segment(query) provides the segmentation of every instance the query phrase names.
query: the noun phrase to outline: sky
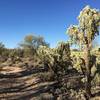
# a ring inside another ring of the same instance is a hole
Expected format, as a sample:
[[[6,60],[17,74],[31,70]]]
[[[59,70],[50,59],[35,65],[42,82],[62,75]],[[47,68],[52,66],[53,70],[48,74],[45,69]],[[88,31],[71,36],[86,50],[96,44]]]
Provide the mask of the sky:
[[[67,34],[66,33],[67,28],[72,24],[76,24],[78,23],[77,16],[78,16],[80,11],[87,5],[90,5],[90,7],[100,9],[100,0],[0,0],[0,42],[2,42],[6,45],[5,46],[9,48],[13,48],[18,47],[18,44],[23,40],[26,35],[31,34],[35,34],[43,36],[48,43],[50,43],[51,48],[52,47],[54,47],[57,45],[58,41],[66,41],[69,39]],[[98,38],[97,40],[99,43],[100,38]]]

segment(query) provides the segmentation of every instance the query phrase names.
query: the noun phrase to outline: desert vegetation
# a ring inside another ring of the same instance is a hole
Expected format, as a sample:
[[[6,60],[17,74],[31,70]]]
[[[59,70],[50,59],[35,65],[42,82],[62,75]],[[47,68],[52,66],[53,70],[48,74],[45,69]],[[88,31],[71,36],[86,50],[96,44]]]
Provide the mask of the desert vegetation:
[[[56,48],[50,48],[49,43],[48,44],[42,36],[40,36],[31,34],[26,36],[25,37],[20,44],[18,48],[10,49],[6,48],[4,44],[1,41],[0,46],[0,100],[100,100],[100,48],[96,48],[96,46],[93,46],[93,42],[98,35],[99,35],[100,25],[100,11],[99,11],[88,6],[86,6],[80,13],[78,17],[78,21],[79,21],[78,25],[72,25],[68,28],[66,29],[67,33],[70,37],[68,41],[64,42],[59,42]],[[79,48],[77,49],[71,48],[75,43]]]

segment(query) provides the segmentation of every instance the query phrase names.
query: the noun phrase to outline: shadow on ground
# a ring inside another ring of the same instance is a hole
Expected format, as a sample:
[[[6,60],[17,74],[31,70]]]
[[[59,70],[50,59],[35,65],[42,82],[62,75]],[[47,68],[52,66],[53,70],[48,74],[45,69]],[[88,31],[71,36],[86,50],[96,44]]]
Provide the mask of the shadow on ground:
[[[0,100],[3,100],[1,99],[6,100],[31,100],[29,99],[35,100],[34,97],[38,97],[41,93],[46,93],[52,86],[53,85],[56,83],[52,82],[43,82],[36,76],[34,76],[34,74],[39,73],[45,71],[44,69],[40,68],[41,69],[32,68],[31,70],[25,69],[27,70],[23,69],[25,70],[22,69],[22,71],[14,73],[0,74]]]

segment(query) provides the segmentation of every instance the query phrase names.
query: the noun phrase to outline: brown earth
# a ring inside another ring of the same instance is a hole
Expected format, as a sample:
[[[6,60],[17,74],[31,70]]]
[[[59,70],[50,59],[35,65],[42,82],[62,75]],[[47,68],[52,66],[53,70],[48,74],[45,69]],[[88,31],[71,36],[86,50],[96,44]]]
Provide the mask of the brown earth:
[[[56,82],[42,82],[40,78],[39,79],[38,74],[42,72],[43,74],[43,69],[39,68],[40,69],[33,68],[33,67],[29,69],[22,67],[17,67],[19,66],[14,67],[10,66],[6,66],[1,69],[0,70],[0,100],[54,100],[52,94],[48,93],[48,89],[49,91],[50,89],[55,83]],[[91,100],[100,100],[100,86],[99,88],[94,90],[93,89],[94,95],[97,90],[99,91],[96,93],[96,97],[91,98]],[[50,96],[51,99],[40,99],[43,98],[43,94],[44,95],[48,97]]]

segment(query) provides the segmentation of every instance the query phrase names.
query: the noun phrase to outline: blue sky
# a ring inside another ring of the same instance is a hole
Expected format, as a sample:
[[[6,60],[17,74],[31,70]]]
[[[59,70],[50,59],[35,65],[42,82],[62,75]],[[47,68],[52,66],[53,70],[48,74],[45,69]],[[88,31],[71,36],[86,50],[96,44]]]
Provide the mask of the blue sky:
[[[67,27],[71,24],[76,24],[78,23],[77,18],[81,9],[87,5],[89,5],[93,8],[95,8],[100,9],[100,0],[0,0],[0,41],[4,43],[7,46],[5,47],[13,48],[18,46],[17,44],[21,42],[25,36],[26,35],[33,33],[37,34],[38,35],[42,35],[45,39],[46,41],[50,43],[51,47],[55,47],[58,41],[66,41],[68,40],[68,36],[65,34],[66,32]],[[99,39],[98,40],[99,42]]]

